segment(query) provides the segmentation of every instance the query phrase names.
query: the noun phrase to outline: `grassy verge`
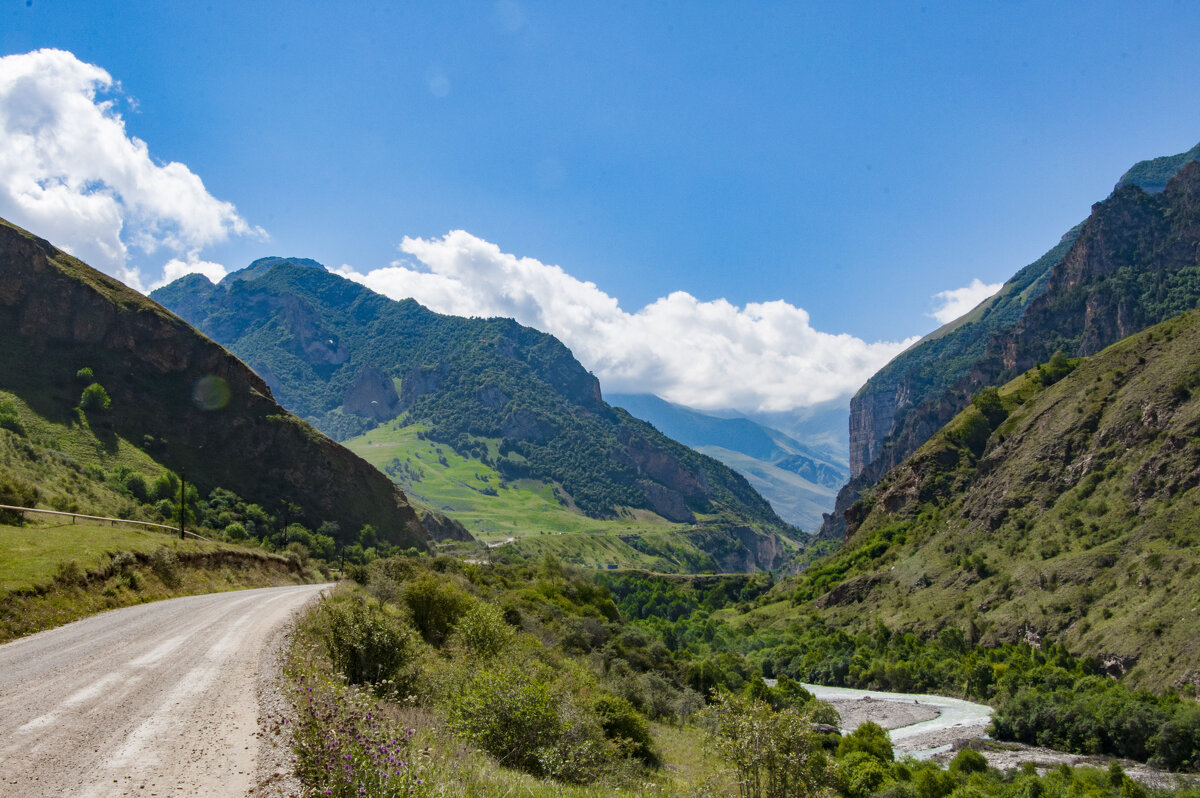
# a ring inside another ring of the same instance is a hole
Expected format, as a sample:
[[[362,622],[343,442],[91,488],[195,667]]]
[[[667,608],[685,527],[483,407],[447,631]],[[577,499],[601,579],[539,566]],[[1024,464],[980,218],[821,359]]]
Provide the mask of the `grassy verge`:
[[[0,526],[0,642],[61,625],[100,611],[179,596],[314,581],[318,575],[300,567],[297,559],[270,554],[258,549],[189,539],[184,542],[169,534],[92,524],[28,524],[21,526]]]

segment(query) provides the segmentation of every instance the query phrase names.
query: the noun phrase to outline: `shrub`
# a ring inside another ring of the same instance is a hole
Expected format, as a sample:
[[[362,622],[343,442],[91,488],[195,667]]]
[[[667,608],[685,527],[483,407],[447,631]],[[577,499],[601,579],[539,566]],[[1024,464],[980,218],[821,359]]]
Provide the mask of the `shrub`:
[[[297,541],[293,541],[286,545],[284,552],[290,561],[295,557],[295,570],[301,570],[309,565],[310,553],[307,547],[303,544]]]
[[[133,552],[127,551],[121,551],[111,556],[110,567],[114,573],[123,573],[132,568],[137,564],[137,557]]]
[[[1183,705],[1176,712],[1173,718],[1162,726],[1153,742],[1155,762],[1175,770],[1200,770],[1200,707],[1193,705]]]
[[[595,701],[593,709],[607,738],[620,742],[627,742],[631,754],[647,764],[656,765],[660,758],[654,748],[649,726],[645,718],[639,714],[629,701],[612,695],[603,695]]]
[[[130,472],[122,481],[123,486],[129,491],[131,495],[141,503],[147,503],[150,499],[150,489],[144,476],[138,472]]]
[[[176,554],[172,549],[165,547],[159,547],[150,555],[150,565],[151,569],[164,585],[171,588],[177,587],[180,581],[177,571],[179,560]]]
[[[862,724],[856,729],[842,738],[838,746],[837,757],[842,758],[855,751],[861,751],[870,755],[883,762],[890,762],[894,760],[894,755],[890,739],[884,729],[875,723],[869,721]]]
[[[439,647],[444,642],[454,626],[474,602],[473,598],[448,578],[441,579],[429,573],[425,573],[403,586],[402,599],[411,612],[414,624],[426,642]]]
[[[985,772],[988,768],[987,759],[979,752],[969,748],[965,748],[953,757],[949,765],[949,770],[952,774],[963,777],[968,776],[973,773]]]
[[[514,629],[507,624],[500,608],[488,602],[478,601],[462,615],[455,627],[452,636],[452,641],[456,646],[469,652],[478,658],[489,658],[495,656],[508,647],[514,636]]]
[[[246,529],[242,523],[235,521],[225,526],[224,531],[225,537],[230,540],[245,540],[248,536]]]
[[[13,476],[0,474],[0,504],[23,507],[32,507],[37,502],[39,495],[37,488]],[[0,510],[0,523],[15,525],[23,525],[24,519],[23,514],[17,511]]]
[[[64,586],[80,586],[86,583],[86,575],[75,560],[71,560],[58,563],[56,567],[54,578],[55,583]]]
[[[539,755],[543,750],[552,748],[564,731],[558,708],[559,700],[551,691],[549,683],[514,667],[501,665],[479,671],[457,698],[452,701],[449,714],[452,728],[464,738],[496,757],[500,764],[540,774],[545,769]]]
[[[852,798],[866,798],[874,793],[888,777],[888,767],[876,757],[863,751],[853,751],[839,761],[839,767],[842,778],[844,793]]]
[[[97,412],[108,411],[111,407],[112,402],[106,390],[98,383],[92,383],[83,390],[80,401],[79,407],[86,411]]]
[[[173,500],[177,498],[179,493],[179,481],[175,474],[167,472],[159,475],[154,481],[151,490],[153,497],[158,500]]]
[[[348,683],[376,685],[389,680],[400,689],[406,689],[411,682],[412,675],[408,670],[417,653],[412,633],[398,618],[391,616],[381,604],[368,601],[360,595],[350,595],[327,600],[321,605],[320,618],[323,623],[321,635],[327,653],[336,670],[344,676]]]
[[[10,401],[0,401],[0,428],[7,429],[19,435],[24,435],[24,429],[21,423],[15,407]]]
[[[77,381],[84,384],[88,384],[94,381],[94,371],[89,367],[84,367],[77,370],[75,377]]]
[[[711,738],[717,754],[734,768],[740,796],[744,798],[778,798],[819,794],[833,781],[834,775],[811,727],[811,720],[807,712],[789,706],[777,712],[765,703],[722,692],[707,711],[713,727]]]

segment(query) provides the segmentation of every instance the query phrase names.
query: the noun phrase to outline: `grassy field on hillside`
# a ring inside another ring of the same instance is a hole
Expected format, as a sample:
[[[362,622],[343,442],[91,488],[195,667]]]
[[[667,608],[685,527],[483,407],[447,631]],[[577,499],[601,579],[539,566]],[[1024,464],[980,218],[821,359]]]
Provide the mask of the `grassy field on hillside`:
[[[396,420],[344,443],[390,477],[416,502],[445,513],[464,525],[478,540],[492,545],[501,544],[500,553],[539,557],[548,551],[564,561],[590,568],[630,567],[661,571],[687,571],[708,558],[686,537],[692,525],[671,523],[647,511],[628,510],[622,518],[607,520],[589,518],[560,501],[555,486],[533,480],[506,481],[500,473],[480,460],[465,458],[444,444],[424,439],[424,426]],[[499,441],[488,440],[489,458],[495,458]]]
[[[534,480],[506,481],[500,473],[479,460],[464,458],[448,446],[421,437],[425,427],[417,424],[406,425],[393,421],[345,442],[346,446],[388,475],[416,501],[451,515],[480,540],[491,542],[542,534],[565,533],[591,534],[596,533],[630,534],[668,529],[675,525],[647,511],[629,511],[626,517],[614,520],[593,519],[573,510],[558,500],[554,486]],[[492,457],[499,442],[489,441]]]

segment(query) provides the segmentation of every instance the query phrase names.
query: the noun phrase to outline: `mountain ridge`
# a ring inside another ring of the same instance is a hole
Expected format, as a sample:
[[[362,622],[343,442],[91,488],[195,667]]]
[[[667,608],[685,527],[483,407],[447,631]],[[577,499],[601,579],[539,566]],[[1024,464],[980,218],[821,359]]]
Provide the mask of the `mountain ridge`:
[[[116,447],[121,438],[149,448],[153,459],[208,490],[221,486],[271,508],[291,502],[291,520],[308,522],[314,529],[320,521],[334,521],[348,537],[369,523],[389,543],[426,548],[429,536],[402,492],[364,462],[280,407],[261,378],[228,352],[158,304],[11,223],[0,221],[0,331],[8,343],[0,354],[0,387],[21,397],[33,412],[62,424],[76,423],[77,369],[94,373],[110,398],[111,409],[98,411],[95,424],[107,446]]]
[[[1007,367],[994,348],[993,338],[1008,335],[1052,285],[1057,291],[1067,286],[1063,282],[1052,283],[1064,260],[1077,249],[1077,240],[1087,229],[1094,237],[1096,227],[1123,210],[1135,197],[1144,196],[1150,204],[1164,207],[1178,201],[1179,197],[1164,197],[1167,181],[1156,192],[1140,188],[1140,181],[1155,189],[1163,176],[1177,177],[1200,155],[1200,145],[1183,154],[1141,162],[1128,170],[1107,200],[1094,204],[1092,215],[1069,232],[1041,258],[1015,274],[999,292],[959,319],[931,334],[895,358],[868,381],[851,400],[851,480],[840,493],[834,510],[822,525],[821,536],[835,539],[845,534],[844,514],[858,497],[902,461],[966,405],[974,391],[1033,364],[1010,351]],[[1126,325],[1107,335],[1100,334],[1085,351],[1092,352],[1134,330]],[[1102,317],[1099,303],[1091,308],[1071,307],[1070,313],[1086,313],[1093,321]],[[1108,311],[1113,318],[1120,316],[1119,299],[1110,296]],[[1200,296],[1200,286],[1185,289],[1193,305]],[[1167,318],[1161,313],[1143,320],[1142,326]],[[1126,219],[1126,235],[1137,239],[1138,233]],[[1037,356],[1045,361],[1053,351],[1041,347]],[[1095,294],[1089,301],[1103,303],[1106,298]],[[1030,346],[1036,332],[1022,339]],[[1044,324],[1053,327],[1055,320],[1043,317]],[[1127,252],[1132,257],[1141,252],[1135,247]],[[1175,234],[1192,235],[1178,229]]]
[[[808,576],[804,596],[831,622],[869,616],[919,633],[936,633],[951,617],[970,624],[983,644],[1054,638],[1078,653],[1116,661],[1138,683],[1200,684],[1200,616],[1195,615],[1193,578],[1200,569],[1200,541],[1194,532],[1200,513],[1200,312],[1192,310],[1114,343],[1097,354],[1074,361],[1061,357],[1016,377],[998,390],[988,389],[852,507],[844,549]]]
[[[284,404],[332,435],[346,440],[398,415],[428,424],[426,435],[498,469],[507,480],[539,479],[559,490],[562,501],[595,518],[614,518],[628,508],[649,510],[673,522],[755,527],[758,535],[788,534],[789,528],[744,478],[718,462],[665,437],[650,425],[604,402],[599,383],[557,339],[507,319],[467,319],[433,313],[411,299],[393,301],[329,271],[301,267],[280,258],[240,279],[237,271],[215,285],[184,279],[154,291],[154,297],[243,358],[269,384]]]

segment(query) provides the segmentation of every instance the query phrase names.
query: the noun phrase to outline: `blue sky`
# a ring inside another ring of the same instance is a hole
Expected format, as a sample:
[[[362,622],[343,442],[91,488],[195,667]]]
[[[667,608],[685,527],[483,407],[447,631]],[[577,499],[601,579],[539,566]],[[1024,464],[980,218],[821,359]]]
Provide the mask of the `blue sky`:
[[[1200,108],[1193,91],[1200,64],[1200,13],[1189,3],[709,3],[463,2],[419,3],[113,3],[4,0],[0,13],[0,57],[53,47],[105,72],[121,85],[98,93],[158,167],[175,161],[203,181],[215,229],[147,251],[134,245],[137,215],[144,235],[163,235],[153,202],[119,207],[125,262],[151,287],[170,258],[237,268],[264,254],[311,256],[384,291],[417,285],[454,312],[507,313],[561,335],[599,375],[623,390],[645,388],[694,405],[710,384],[680,388],[668,356],[645,350],[640,367],[613,354],[637,337],[706,339],[705,352],[723,349],[720,329],[735,330],[734,360],[767,347],[780,349],[758,372],[783,385],[790,371],[802,376],[769,401],[762,392],[724,393],[706,404],[773,410],[842,398],[909,339],[933,329],[938,292],[1001,282],[1047,249],[1137,160],[1186,150],[1200,140]],[[517,297],[504,281],[480,281],[480,270],[549,285],[543,295]],[[827,363],[799,363],[785,340],[795,333],[795,349],[827,352]],[[775,301],[777,324],[745,309]],[[9,94],[9,119],[30,102],[23,94]],[[443,268],[435,281],[402,273]],[[74,232],[98,237],[103,218]],[[695,362],[698,350],[678,346],[681,362]],[[456,229],[459,260],[444,256]],[[609,330],[592,348],[587,329]],[[804,388],[825,379],[829,391]]]

